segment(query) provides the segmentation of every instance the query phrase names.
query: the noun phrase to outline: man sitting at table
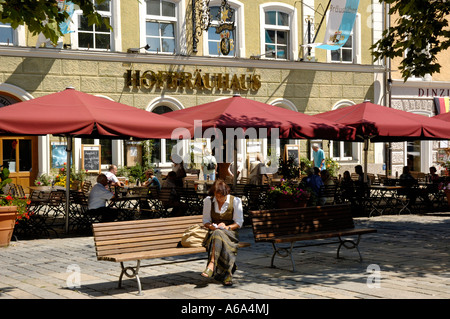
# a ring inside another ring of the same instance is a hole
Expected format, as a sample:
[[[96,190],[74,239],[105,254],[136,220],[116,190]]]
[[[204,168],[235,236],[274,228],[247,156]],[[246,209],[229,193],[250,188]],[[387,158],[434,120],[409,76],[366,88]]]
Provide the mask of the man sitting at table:
[[[100,222],[105,222],[114,221],[118,216],[118,211],[115,209],[106,206],[107,201],[112,199],[115,195],[107,189],[106,186],[108,184],[108,180],[105,174],[100,174],[97,178],[97,183],[93,187],[90,192],[88,202],[88,213],[99,217]]]
[[[415,204],[417,197],[421,197],[424,201],[424,202],[428,209],[432,205],[428,196],[428,191],[425,189],[421,189],[417,187],[418,181],[411,175],[410,170],[408,166],[404,166],[402,173],[400,176],[399,185],[406,188],[403,190],[399,190],[399,194],[406,195],[409,199],[408,208],[411,208]]]
[[[105,175],[109,184],[109,186],[115,186],[124,187],[124,183],[118,180],[117,176],[116,175],[118,170],[116,165],[110,165],[108,170],[109,171],[105,172]]]

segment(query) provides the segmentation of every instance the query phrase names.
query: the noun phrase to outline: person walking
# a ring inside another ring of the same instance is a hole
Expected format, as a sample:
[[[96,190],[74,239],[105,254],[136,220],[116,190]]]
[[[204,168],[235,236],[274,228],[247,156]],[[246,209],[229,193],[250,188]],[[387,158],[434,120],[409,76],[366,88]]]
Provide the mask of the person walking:
[[[319,146],[319,144],[315,143],[314,143],[312,147],[313,151],[313,163],[314,167],[318,167],[320,170],[324,170],[325,168],[325,156],[324,152]]]
[[[204,180],[208,180],[214,181],[215,179],[215,175],[217,164],[217,162],[215,158],[207,148],[205,151],[205,155],[202,159],[202,169],[204,176]]]

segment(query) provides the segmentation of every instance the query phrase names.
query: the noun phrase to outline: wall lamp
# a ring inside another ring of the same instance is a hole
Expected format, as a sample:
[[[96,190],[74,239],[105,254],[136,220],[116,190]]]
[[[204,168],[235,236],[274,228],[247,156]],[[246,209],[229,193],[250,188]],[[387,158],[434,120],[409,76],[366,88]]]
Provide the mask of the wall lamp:
[[[127,53],[139,53],[140,49],[144,49],[147,50],[151,47],[147,44],[145,46],[138,48],[131,48],[127,49]]]

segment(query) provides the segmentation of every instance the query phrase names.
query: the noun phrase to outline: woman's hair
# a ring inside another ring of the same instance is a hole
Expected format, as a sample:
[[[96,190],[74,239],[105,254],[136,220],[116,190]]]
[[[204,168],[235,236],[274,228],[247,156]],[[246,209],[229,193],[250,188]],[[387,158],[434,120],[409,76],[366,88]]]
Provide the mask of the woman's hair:
[[[226,184],[224,180],[220,179],[216,179],[214,183],[211,188],[210,187],[209,194],[210,196],[214,196],[216,192],[218,192],[225,196],[229,194],[230,193],[230,189],[228,185]]]

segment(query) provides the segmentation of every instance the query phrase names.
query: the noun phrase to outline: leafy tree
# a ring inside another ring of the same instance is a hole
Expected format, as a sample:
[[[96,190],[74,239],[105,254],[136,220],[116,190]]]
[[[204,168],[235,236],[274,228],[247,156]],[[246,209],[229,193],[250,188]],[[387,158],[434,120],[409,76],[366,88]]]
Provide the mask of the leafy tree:
[[[65,21],[69,16],[67,12],[60,12],[58,8],[58,2],[55,0],[0,0],[0,22],[10,24],[14,30],[20,25],[27,25],[30,32],[34,35],[36,35],[42,32],[46,37],[56,44],[58,39],[62,34],[58,24]],[[100,25],[104,24],[110,28],[109,22],[96,12],[93,0],[70,0],[83,11],[83,15],[88,18],[88,25]],[[96,0],[96,4],[100,4],[107,0]]]
[[[402,76],[405,81],[412,76],[422,77],[428,74],[439,73],[441,66],[437,59],[437,54],[449,48],[450,44],[450,31],[447,18],[450,12],[450,2],[446,0],[379,0],[391,5],[389,12],[390,15],[397,15],[400,17],[395,21],[391,21],[391,26],[383,32],[383,37],[371,47],[373,55],[375,59],[402,57],[399,68]]]

